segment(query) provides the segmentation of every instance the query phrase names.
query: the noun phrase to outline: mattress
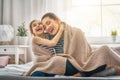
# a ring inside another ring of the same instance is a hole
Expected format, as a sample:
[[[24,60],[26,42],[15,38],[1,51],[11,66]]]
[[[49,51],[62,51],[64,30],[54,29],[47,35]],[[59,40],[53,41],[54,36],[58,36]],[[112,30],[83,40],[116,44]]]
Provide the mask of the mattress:
[[[19,76],[23,75],[23,73],[27,71],[32,67],[33,63],[34,62],[30,62],[28,63],[19,65],[15,64],[9,64],[3,68],[0,68],[0,75],[6,75],[11,76],[12,75]]]
[[[120,76],[116,76],[102,77],[79,77],[67,76],[63,76],[57,75],[54,77],[36,77],[26,76],[22,76],[24,72],[25,72],[31,68],[33,64],[32,62],[28,62],[30,63],[18,65],[14,64],[10,64],[8,65],[4,68],[0,68],[0,80],[111,80],[120,79]]]
[[[24,72],[28,71],[32,66],[33,64],[33,62],[29,62],[29,63],[18,65],[14,64],[10,64],[8,65],[4,68],[0,68],[0,80],[117,80],[115,79],[120,80],[120,75],[115,76],[101,77],[80,77],[66,76],[62,76],[58,75],[54,77],[34,77],[26,76],[22,76]],[[120,53],[120,47],[118,47],[114,49],[119,55]]]

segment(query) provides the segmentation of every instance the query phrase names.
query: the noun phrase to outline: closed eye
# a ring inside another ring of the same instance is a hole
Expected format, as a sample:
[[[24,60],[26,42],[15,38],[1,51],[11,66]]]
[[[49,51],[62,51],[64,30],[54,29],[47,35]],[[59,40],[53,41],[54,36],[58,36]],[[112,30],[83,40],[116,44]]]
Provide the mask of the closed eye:
[[[34,27],[38,24],[33,24],[33,28]]]
[[[40,23],[39,21],[38,25],[42,25],[41,21]]]
[[[48,21],[47,20],[46,25],[50,25],[50,21]]]

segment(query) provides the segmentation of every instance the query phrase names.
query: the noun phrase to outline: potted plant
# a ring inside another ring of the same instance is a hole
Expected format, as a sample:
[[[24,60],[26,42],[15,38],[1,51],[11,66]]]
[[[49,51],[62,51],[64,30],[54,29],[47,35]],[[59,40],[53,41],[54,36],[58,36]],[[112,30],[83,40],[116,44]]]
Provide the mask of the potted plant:
[[[118,30],[112,30],[111,33],[112,39],[114,43],[116,41],[117,31]]]
[[[25,22],[23,22],[20,26],[19,24],[17,31],[19,32],[17,33],[18,39],[18,44],[21,45],[26,45],[27,44],[28,36],[27,38],[28,34],[28,31],[25,27]]]

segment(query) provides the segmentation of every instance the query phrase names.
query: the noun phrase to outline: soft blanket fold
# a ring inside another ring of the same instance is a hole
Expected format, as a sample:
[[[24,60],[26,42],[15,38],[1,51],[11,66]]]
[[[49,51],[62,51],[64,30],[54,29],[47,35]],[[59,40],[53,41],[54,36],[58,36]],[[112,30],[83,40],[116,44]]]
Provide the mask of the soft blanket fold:
[[[64,53],[62,54],[53,54],[48,51],[49,50],[44,49],[37,45],[33,43],[33,53],[34,53],[36,57],[35,61],[40,64],[38,68],[35,70],[39,70],[48,73],[50,73],[64,75],[66,66],[66,60],[68,59],[78,70],[83,71],[89,71],[95,69],[100,66],[106,64],[111,64],[120,65],[120,56],[115,52],[108,47],[107,46],[103,46],[100,48],[94,51],[93,51],[91,47],[85,38],[83,33],[80,29],[73,27],[70,26],[66,24],[65,26],[64,37]]]

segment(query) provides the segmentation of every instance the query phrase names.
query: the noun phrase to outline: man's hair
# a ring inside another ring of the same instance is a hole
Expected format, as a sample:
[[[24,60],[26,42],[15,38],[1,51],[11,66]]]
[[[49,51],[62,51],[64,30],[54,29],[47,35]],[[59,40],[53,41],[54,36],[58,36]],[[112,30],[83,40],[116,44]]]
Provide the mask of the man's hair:
[[[41,21],[46,17],[48,17],[54,20],[58,17],[53,13],[49,12],[49,13],[44,14],[42,18],[41,17]]]

